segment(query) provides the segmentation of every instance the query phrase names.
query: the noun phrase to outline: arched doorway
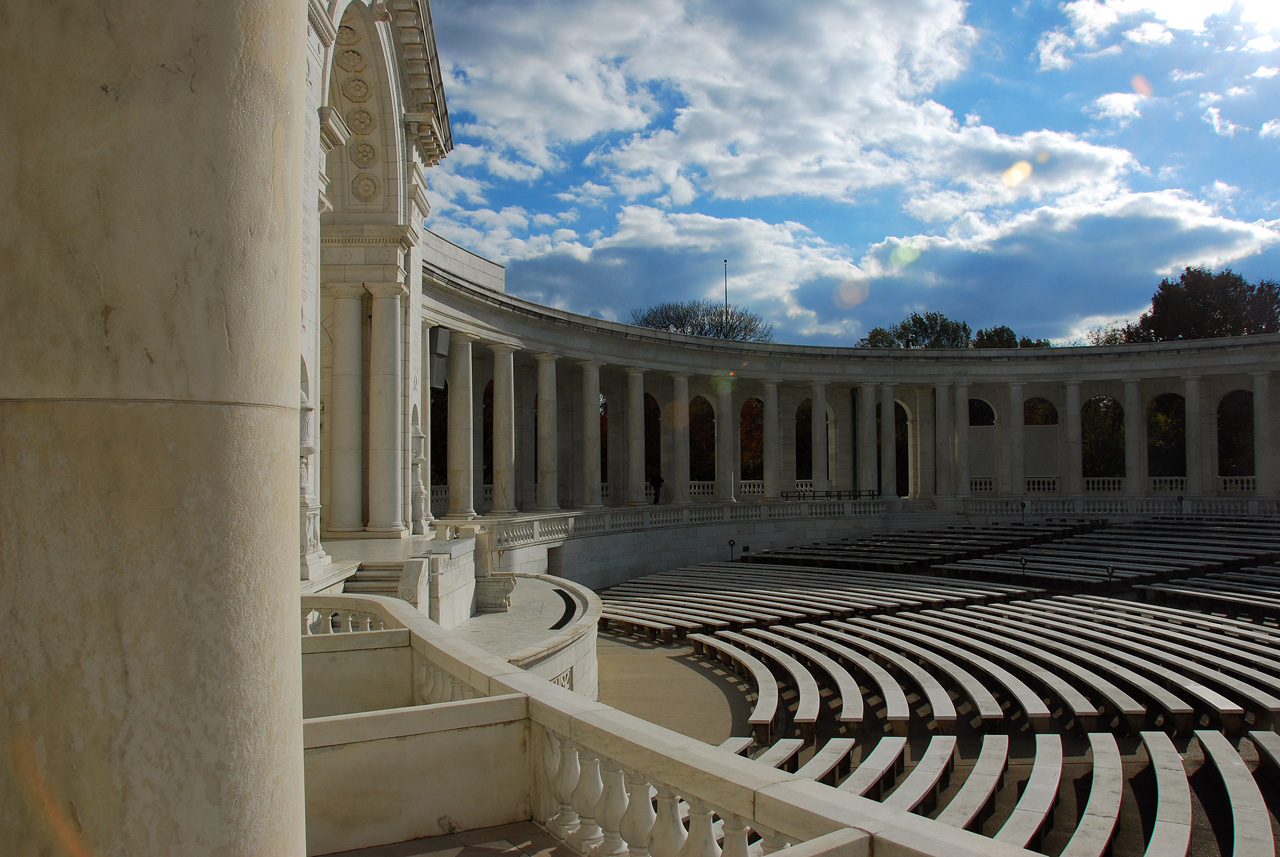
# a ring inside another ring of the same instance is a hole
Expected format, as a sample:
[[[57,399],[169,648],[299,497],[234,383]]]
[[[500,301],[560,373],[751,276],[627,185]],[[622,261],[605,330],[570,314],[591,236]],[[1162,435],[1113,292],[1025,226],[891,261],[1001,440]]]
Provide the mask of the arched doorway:
[[[689,404],[689,433],[691,498],[704,501],[714,496],[714,483],[716,475],[715,422],[716,416],[710,402],[704,397],[700,395],[694,397]]]
[[[796,477],[797,481],[813,479],[812,419],[812,399],[804,399],[797,408],[795,416],[795,447]],[[829,479],[832,457],[829,449],[830,439],[830,414],[824,414],[825,434],[828,443],[827,474]]]
[[[1058,478],[1060,474],[1059,447],[1059,416],[1056,406],[1049,400],[1038,397],[1025,399],[1023,406],[1025,475],[1027,484],[1027,490],[1033,493],[1053,493],[1059,489]]]
[[[1085,492],[1117,492],[1123,489],[1123,480],[1125,476],[1125,431],[1123,406],[1116,400],[1108,396],[1095,396],[1085,402],[1081,409],[1082,472]]]
[[[1186,490],[1187,463],[1186,450],[1185,399],[1180,394],[1166,393],[1155,397],[1149,404],[1147,410],[1147,460],[1150,490],[1157,493],[1179,493]]]
[[[996,416],[993,407],[985,400],[978,398],[970,398],[968,404],[969,434],[969,455],[970,491],[977,494],[992,493],[995,489],[996,457]]]
[[[763,494],[764,455],[763,444],[763,401],[756,396],[746,400],[741,407],[739,417],[739,438],[740,480],[738,493],[742,496],[759,496]]]
[[[1219,402],[1217,409],[1217,464],[1220,487],[1226,492],[1250,491],[1254,489],[1255,464],[1254,457],[1254,427],[1253,396],[1250,391],[1235,390],[1226,394]]]

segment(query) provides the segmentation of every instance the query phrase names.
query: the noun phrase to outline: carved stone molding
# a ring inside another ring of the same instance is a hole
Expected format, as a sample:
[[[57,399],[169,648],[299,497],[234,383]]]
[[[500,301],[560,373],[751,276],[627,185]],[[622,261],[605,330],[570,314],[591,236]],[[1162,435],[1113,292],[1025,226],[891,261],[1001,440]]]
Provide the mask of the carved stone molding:
[[[336,109],[326,106],[320,106],[318,110],[320,126],[320,135],[322,150],[326,154],[334,149],[345,145],[351,134],[349,127]]]
[[[476,578],[476,587],[477,612],[482,613],[507,612],[510,608],[510,596],[515,587],[515,574],[495,574],[487,577]]]
[[[322,0],[308,0],[307,9],[308,23],[326,49],[333,45],[336,37],[336,29],[325,8]]]

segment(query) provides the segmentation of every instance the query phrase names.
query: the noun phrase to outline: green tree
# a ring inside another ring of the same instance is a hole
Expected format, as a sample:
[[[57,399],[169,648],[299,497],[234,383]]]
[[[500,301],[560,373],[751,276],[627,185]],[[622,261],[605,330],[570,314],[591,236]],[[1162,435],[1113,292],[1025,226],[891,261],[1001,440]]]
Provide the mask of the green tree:
[[[887,328],[872,328],[857,344],[862,347],[883,348],[916,348],[961,349],[968,348],[970,344],[971,330],[967,323],[950,319],[938,312],[919,313],[913,311],[906,319]]]
[[[1019,337],[1007,324],[984,329],[980,329],[974,334],[973,347],[978,348],[1016,348],[1051,347],[1052,343],[1046,339],[1032,339],[1026,336]]]
[[[1131,342],[1170,341],[1280,332],[1280,285],[1266,280],[1251,284],[1229,268],[1216,272],[1202,266],[1185,268],[1177,281],[1162,280],[1152,298],[1152,308],[1125,329],[1125,340]]]
[[[692,300],[683,302],[664,302],[631,311],[631,324],[671,332],[724,339],[754,342],[773,342],[773,326],[756,313],[735,305],[726,305],[710,300]]]

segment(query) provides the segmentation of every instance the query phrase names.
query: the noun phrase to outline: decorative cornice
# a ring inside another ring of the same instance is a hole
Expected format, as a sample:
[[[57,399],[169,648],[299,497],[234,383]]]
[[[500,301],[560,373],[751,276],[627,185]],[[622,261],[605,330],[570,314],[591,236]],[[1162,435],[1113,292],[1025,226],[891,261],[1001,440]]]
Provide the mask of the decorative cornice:
[[[350,130],[338,110],[328,106],[320,106],[318,110],[320,129],[320,135],[322,150],[326,154],[334,149],[345,145],[351,134]]]
[[[322,0],[308,0],[307,8],[308,22],[326,50],[335,43],[337,29],[329,17]]]
[[[399,47],[406,116],[406,130],[428,167],[437,164],[453,147],[452,136],[429,5],[425,0],[375,0],[374,13],[380,20],[383,13]]]
[[[398,245],[408,252],[416,243],[416,233],[411,225],[369,225],[353,226],[323,225],[321,231],[320,244],[330,246],[377,246]]]

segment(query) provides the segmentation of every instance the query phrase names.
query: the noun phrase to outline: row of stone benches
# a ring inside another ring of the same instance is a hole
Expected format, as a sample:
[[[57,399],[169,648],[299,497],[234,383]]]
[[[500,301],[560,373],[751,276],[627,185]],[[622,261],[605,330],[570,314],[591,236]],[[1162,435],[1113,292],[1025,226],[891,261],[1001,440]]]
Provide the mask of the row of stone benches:
[[[1266,621],[1280,620],[1280,566],[1246,567],[1236,571],[1221,572],[1177,581],[1146,584],[1135,587],[1141,597],[1147,600],[1157,600],[1196,606]]]

